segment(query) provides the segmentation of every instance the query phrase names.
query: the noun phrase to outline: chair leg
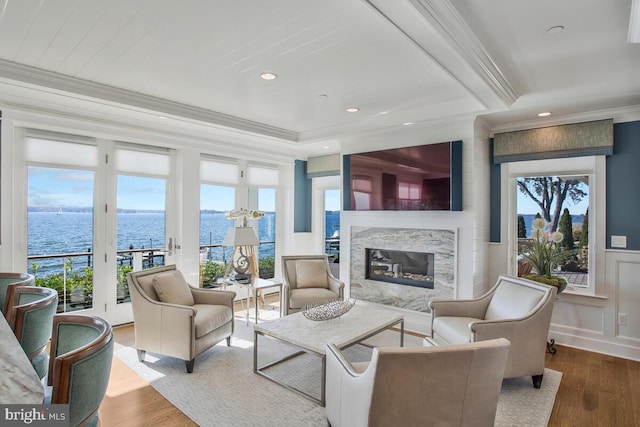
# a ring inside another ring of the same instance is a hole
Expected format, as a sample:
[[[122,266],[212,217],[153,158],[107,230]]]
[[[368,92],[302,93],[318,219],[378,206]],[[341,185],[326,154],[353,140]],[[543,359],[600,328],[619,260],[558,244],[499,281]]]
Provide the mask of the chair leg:
[[[533,375],[532,378],[534,388],[539,389],[541,388],[542,380],[543,379],[543,375],[542,374],[540,375]]]
[[[185,361],[186,365],[187,374],[188,373],[192,373],[193,371],[195,359],[192,359],[188,361]]]
[[[145,357],[146,351],[144,350],[137,350],[137,353],[139,362],[143,362]]]
[[[231,346],[231,336],[230,336],[226,338],[228,348],[229,347]]]

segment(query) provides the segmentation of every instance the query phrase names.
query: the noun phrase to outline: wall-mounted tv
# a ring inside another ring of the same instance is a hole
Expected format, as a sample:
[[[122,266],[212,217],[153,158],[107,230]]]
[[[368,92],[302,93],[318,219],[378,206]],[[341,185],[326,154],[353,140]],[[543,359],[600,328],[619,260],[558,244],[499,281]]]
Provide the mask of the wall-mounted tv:
[[[462,141],[449,142],[352,154],[343,156],[343,210],[462,210]]]

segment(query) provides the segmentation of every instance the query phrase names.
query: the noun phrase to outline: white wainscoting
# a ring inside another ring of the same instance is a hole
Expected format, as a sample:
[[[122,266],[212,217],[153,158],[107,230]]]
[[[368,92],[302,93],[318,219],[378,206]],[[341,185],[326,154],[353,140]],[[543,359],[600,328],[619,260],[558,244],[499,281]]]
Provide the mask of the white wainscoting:
[[[560,344],[587,350],[640,361],[640,251],[614,250],[606,250],[603,257],[606,262],[596,267],[604,270],[604,283],[597,288],[604,290],[599,296],[588,296],[564,292],[559,295],[554,307],[549,336]],[[489,244],[489,255],[490,277],[495,278],[500,274],[508,273],[507,258],[507,244]],[[626,314],[626,325],[617,324],[620,313]]]
[[[560,295],[554,305],[554,310],[552,318],[552,324],[557,325],[561,325],[568,328],[579,329],[604,334],[605,322],[605,310],[603,306],[586,303],[572,302],[565,302]]]
[[[618,254],[612,261],[612,276],[615,281],[617,291],[615,301],[617,308],[617,315],[623,317],[622,322],[617,322],[616,336],[620,338],[624,338],[640,340],[640,256],[633,256],[633,254]]]
[[[592,351],[640,361],[640,252],[607,250],[605,254],[605,295],[601,297],[592,297],[562,293],[555,305],[549,337],[555,339],[557,343]],[[619,324],[619,314],[626,314],[626,325]]]

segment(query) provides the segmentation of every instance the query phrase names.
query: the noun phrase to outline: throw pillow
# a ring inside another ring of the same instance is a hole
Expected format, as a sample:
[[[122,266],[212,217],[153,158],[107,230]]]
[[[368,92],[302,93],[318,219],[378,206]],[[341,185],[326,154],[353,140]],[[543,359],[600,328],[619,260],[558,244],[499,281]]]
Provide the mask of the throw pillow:
[[[153,286],[161,302],[183,305],[192,306],[194,305],[194,300],[189,285],[184,278],[181,272],[177,270],[156,274],[152,281]]]
[[[326,260],[296,260],[296,288],[329,288],[329,285],[326,268]]]

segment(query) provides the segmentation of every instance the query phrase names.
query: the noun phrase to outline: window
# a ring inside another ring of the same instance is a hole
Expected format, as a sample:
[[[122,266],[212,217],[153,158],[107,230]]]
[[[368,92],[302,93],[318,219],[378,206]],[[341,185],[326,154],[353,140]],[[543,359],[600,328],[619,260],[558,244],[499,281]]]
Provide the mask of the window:
[[[25,142],[25,159],[27,163],[27,223],[28,271],[36,277],[36,285],[55,289],[58,293],[60,302],[58,311],[67,312],[94,308],[93,262],[94,258],[94,196],[98,151],[96,145],[28,136]],[[76,139],[71,135],[70,140]]]
[[[258,192],[258,210],[263,211],[265,216],[257,220],[257,232],[260,243],[258,250],[259,266],[259,271],[260,277],[268,279],[274,277],[275,259],[276,223],[276,214],[275,210],[276,200],[276,190],[273,188],[261,188],[257,190]]]
[[[269,279],[274,277],[275,269],[276,225],[276,214],[277,188],[279,184],[279,169],[265,165],[249,165],[247,169],[247,183],[249,187],[249,206],[264,212],[264,216],[256,221],[253,225],[256,230],[260,244],[258,251],[259,273],[261,278]]]
[[[371,195],[373,191],[373,186],[372,182],[370,178],[362,177],[354,177],[352,183],[353,197],[354,195],[355,210],[370,210],[371,206]]]
[[[126,275],[130,272],[165,265],[165,253],[167,229],[166,225],[167,213],[167,183],[171,168],[171,158],[167,149],[131,144],[119,143],[115,151],[116,185],[116,228],[117,236],[116,243],[117,304],[130,302],[130,298]]]
[[[420,200],[420,185],[415,183],[403,182],[399,182],[398,195],[399,199],[414,200]]]
[[[236,208],[236,195],[240,174],[240,167],[231,160],[208,158],[202,158],[200,164],[200,175],[201,181],[200,192],[200,280],[204,287],[213,286],[218,278],[223,276],[226,264],[231,255],[232,248],[225,248],[222,244],[228,228],[234,227],[234,221],[228,220],[225,213]]]
[[[557,244],[566,257],[553,272],[568,279],[568,291],[591,294],[596,293],[603,293],[603,289],[598,289],[598,283],[602,284],[604,275],[604,244],[605,234],[604,227],[601,223],[604,218],[604,203],[597,204],[598,197],[604,197],[605,161],[603,156],[584,157],[503,163],[508,172],[509,186],[508,207],[509,211],[508,232],[512,250],[512,269],[523,275],[528,267],[522,265],[522,255],[532,243],[532,221],[538,213],[544,222],[544,229],[540,231],[547,240],[554,231],[561,231],[564,239]]]
[[[589,176],[533,176],[516,178],[517,192],[518,276],[529,275],[531,266],[539,274],[544,274],[536,270],[544,269],[544,266],[533,266],[522,257],[530,254],[536,241],[553,248],[558,251],[560,259],[549,266],[551,274],[565,278],[570,286],[588,288],[589,270],[588,220],[589,214]],[[553,241],[552,236],[557,237],[558,241]],[[536,218],[541,219],[535,223]]]
[[[340,198],[342,193],[340,189],[326,189],[324,193],[325,225],[325,253],[335,261],[339,260],[340,242]]]

